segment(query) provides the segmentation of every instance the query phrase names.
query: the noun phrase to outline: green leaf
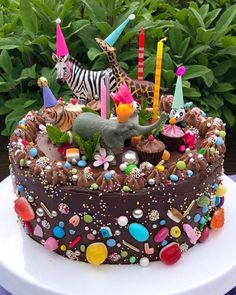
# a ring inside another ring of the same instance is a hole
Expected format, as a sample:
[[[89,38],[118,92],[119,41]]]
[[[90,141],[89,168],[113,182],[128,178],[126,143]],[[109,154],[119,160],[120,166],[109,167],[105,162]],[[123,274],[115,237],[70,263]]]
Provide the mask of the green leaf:
[[[200,65],[194,65],[190,66],[186,66],[186,72],[184,76],[183,77],[184,80],[188,80],[196,78],[202,78],[208,87],[210,87],[207,85],[212,85],[214,78],[214,76],[212,72],[208,67]]]
[[[99,115],[96,111],[86,106],[82,108],[82,112],[89,112]]]
[[[220,34],[227,30],[228,27],[235,18],[236,14],[236,4],[231,6],[230,6],[221,16],[217,22],[215,28],[217,34]]]
[[[99,5],[97,1],[93,0],[81,0],[86,6],[89,11],[89,15],[93,22],[104,22],[106,21],[105,12],[101,6]]]
[[[20,16],[24,29],[35,34],[38,32],[38,26],[37,17],[35,13],[29,0],[20,0],[20,7],[19,5],[20,11]]]
[[[231,127],[234,126],[235,122],[235,117],[233,113],[232,112],[228,107],[224,106],[223,109],[223,113],[226,120]]]
[[[224,101],[223,98],[216,95],[212,95],[208,96],[206,101],[208,105],[212,107],[214,110],[218,110],[219,109],[224,105]]]
[[[24,104],[24,108],[26,108],[34,104],[35,104],[36,100],[27,100]]]
[[[235,95],[231,93],[226,93],[224,96],[225,100],[231,104],[236,105],[236,95]]]
[[[4,115],[10,112],[11,110],[12,109],[5,107],[7,106],[1,106],[0,109],[0,116]]]
[[[5,103],[5,107],[6,107],[13,110],[17,107],[15,106],[23,106],[26,101],[26,99],[24,98],[14,98],[16,99],[11,99],[6,101]]]
[[[224,61],[218,64],[213,70],[215,76],[218,77],[219,77],[225,74],[234,64],[232,60],[228,60]]]
[[[6,37],[8,38],[0,38],[0,49],[5,49],[9,50],[7,49],[24,48],[25,46],[23,40],[20,38],[10,37]]]
[[[169,41],[171,45],[173,51],[178,54],[181,55],[180,49],[182,42],[183,36],[182,38],[182,33],[179,27],[177,26],[175,26],[169,30]]]
[[[202,44],[204,45],[199,45],[195,47],[194,47],[190,50],[187,52],[187,57],[185,59],[185,63],[187,62],[200,53],[204,52],[205,51],[210,48],[209,45],[208,45]]]
[[[214,88],[213,91],[216,92],[225,92],[229,91],[234,90],[233,84],[232,86],[230,83],[217,83]]]
[[[104,53],[99,50],[96,48],[90,48],[87,54],[90,60],[91,61],[92,61],[98,57],[99,56],[103,55]]]
[[[195,18],[198,24],[198,26],[200,26],[204,28],[205,28],[205,25],[203,20],[201,16],[193,7],[189,7],[189,9],[192,14]]]
[[[7,50],[3,49],[0,55],[0,65],[5,72],[9,74],[10,73],[12,72],[12,62],[10,57],[7,51]]]
[[[189,98],[187,97],[192,98],[201,97],[201,94],[197,89],[193,88],[183,88],[183,91],[184,97]]]
[[[35,67],[36,69],[36,64],[33,64],[35,65],[31,65],[33,66],[29,68],[25,68],[23,69],[19,78],[14,81],[18,82],[26,79],[32,78],[30,79],[35,79],[36,77],[36,72]]]
[[[219,14],[222,9],[220,8],[216,8],[218,9],[215,9],[209,12],[208,13],[205,19],[204,18],[206,28],[208,28],[215,19]]]
[[[48,136],[48,137],[54,144],[59,145],[60,145],[60,140],[63,134],[57,127],[49,125],[47,125],[46,128]]]
[[[204,43],[208,43],[208,41],[210,41],[215,32],[215,28],[207,30],[201,27],[200,26],[197,30],[197,40]]]
[[[60,141],[60,145],[65,144],[63,143],[68,143],[69,141],[69,137],[68,133],[64,133],[60,138],[59,143]]]
[[[232,47],[228,47],[224,49],[217,51],[215,56],[218,57],[216,56],[224,55],[222,56],[227,55],[231,55],[235,56],[236,54],[236,46],[230,46]]]

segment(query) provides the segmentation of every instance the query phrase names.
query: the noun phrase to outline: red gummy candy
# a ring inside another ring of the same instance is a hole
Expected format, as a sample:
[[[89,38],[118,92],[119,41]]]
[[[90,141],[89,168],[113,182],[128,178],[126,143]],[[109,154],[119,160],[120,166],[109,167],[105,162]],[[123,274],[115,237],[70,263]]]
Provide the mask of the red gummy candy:
[[[27,200],[23,197],[21,197],[16,200],[15,201],[15,205],[14,207],[15,211],[20,218],[24,221],[30,221],[34,219],[35,218],[35,214],[31,206]]]
[[[168,265],[171,265],[176,263],[180,258],[182,253],[178,243],[174,242],[173,242],[162,248],[159,254],[159,257],[162,262]]]

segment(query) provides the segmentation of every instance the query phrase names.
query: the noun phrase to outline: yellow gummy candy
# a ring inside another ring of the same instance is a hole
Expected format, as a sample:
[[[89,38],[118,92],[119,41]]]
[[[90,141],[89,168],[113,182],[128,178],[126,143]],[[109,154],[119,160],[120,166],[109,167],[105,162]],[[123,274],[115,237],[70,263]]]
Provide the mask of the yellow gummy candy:
[[[219,185],[216,191],[215,190],[215,195],[221,197],[225,196],[226,191],[226,187],[224,185],[220,184]]]
[[[93,243],[88,246],[86,252],[86,258],[89,263],[95,265],[99,265],[103,263],[107,257],[108,255],[107,247],[103,243],[99,242],[95,242],[97,243]]]

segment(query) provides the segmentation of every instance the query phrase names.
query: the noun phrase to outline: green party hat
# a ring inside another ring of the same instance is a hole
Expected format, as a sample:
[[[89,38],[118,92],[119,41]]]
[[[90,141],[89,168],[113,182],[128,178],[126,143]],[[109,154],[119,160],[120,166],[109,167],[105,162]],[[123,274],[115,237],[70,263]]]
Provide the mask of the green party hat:
[[[182,66],[178,68],[176,72],[177,80],[175,89],[173,102],[172,105],[172,109],[183,109],[184,107],[183,91],[182,86],[182,76],[183,76],[185,72],[185,68],[186,67]]]

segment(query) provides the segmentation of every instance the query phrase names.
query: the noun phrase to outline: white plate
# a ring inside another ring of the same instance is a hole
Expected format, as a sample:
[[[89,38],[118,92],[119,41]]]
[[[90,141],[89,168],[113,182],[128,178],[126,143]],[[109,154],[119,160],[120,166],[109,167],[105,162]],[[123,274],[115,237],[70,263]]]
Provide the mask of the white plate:
[[[39,295],[89,295],[93,294],[132,295],[176,295],[180,294],[191,295],[207,294],[222,295],[228,291],[236,285],[236,193],[236,184],[225,175],[225,183],[228,188],[225,205],[226,224],[223,229],[211,232],[210,238],[203,244],[198,244],[185,254],[178,263],[172,266],[167,266],[159,262],[152,263],[146,268],[135,265],[123,265],[117,266],[105,265],[97,267],[81,262],[75,262],[45,250],[42,246],[30,239],[23,231],[17,221],[13,208],[13,195],[10,177],[4,180],[0,185],[0,284],[13,294],[22,295],[30,294]]]

